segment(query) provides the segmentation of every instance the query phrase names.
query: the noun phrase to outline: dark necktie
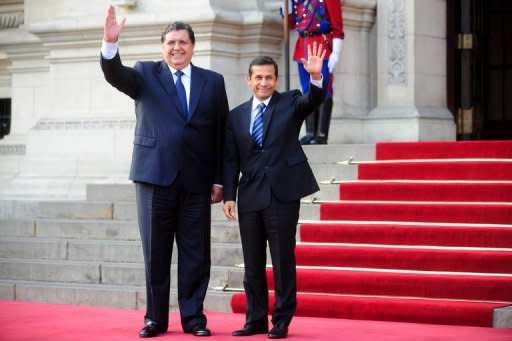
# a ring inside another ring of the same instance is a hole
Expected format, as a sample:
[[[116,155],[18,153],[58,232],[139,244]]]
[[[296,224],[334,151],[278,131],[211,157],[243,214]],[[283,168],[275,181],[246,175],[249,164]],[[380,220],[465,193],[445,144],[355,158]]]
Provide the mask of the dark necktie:
[[[266,107],[265,103],[260,103],[257,107],[258,111],[254,119],[252,131],[252,135],[253,139],[259,147],[262,147],[263,141],[263,113]]]
[[[175,72],[176,78],[177,76],[176,85],[175,83],[178,96],[182,106],[184,117],[186,119],[188,119],[188,109],[186,95],[185,89],[181,79],[181,77],[185,74],[181,71],[179,70]]]

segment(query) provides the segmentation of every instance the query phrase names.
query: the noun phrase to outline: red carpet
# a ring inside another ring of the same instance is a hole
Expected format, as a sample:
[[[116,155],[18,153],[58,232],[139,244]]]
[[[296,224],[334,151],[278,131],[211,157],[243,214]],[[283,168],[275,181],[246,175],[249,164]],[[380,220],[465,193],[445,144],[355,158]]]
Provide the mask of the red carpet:
[[[367,270],[321,269],[310,269],[298,268],[297,273],[298,292],[361,295],[396,296],[435,298],[440,298],[502,302],[512,302],[511,278],[497,275],[490,275],[474,276],[458,274],[417,273],[385,272]],[[267,278],[271,289],[273,289],[273,281],[269,270]],[[506,306],[506,303],[500,303],[496,306]]]
[[[508,224],[512,223],[512,203],[456,203],[434,202],[393,202],[385,201],[365,202],[359,201],[345,202],[325,203],[321,205],[320,216],[321,220],[360,220],[383,221],[404,221],[427,222],[445,222],[491,224]]]
[[[299,232],[301,241],[313,242],[389,244],[398,245],[423,245],[456,246],[502,248],[510,248],[512,244],[512,228],[508,225],[451,224],[433,223],[416,224],[408,222],[365,222],[359,223],[338,221],[336,222],[315,223],[301,224]]]
[[[358,165],[358,178],[361,180],[390,180],[394,179],[435,180],[512,180],[512,160],[507,162],[501,161],[452,161],[448,162],[438,161],[412,162],[406,162],[366,163]]]
[[[83,341],[88,340],[111,341],[140,340],[137,334],[143,318],[143,311],[53,304],[0,301],[0,323],[2,327],[0,341]],[[289,340],[303,341],[316,340],[334,340],[357,341],[363,340],[382,341],[430,340],[445,341],[461,340],[504,341],[512,339],[512,331],[508,329],[499,329],[458,326],[446,326],[427,324],[316,318],[312,317],[295,317],[289,329]],[[208,323],[213,335],[206,340],[268,340],[266,335],[257,335],[246,338],[236,338],[231,336],[231,331],[240,327],[244,321],[244,315],[236,314],[207,312]],[[171,313],[171,324],[169,332],[160,336],[154,340],[198,340],[197,337],[183,334],[178,326],[179,317],[177,313]],[[364,305],[357,302],[358,307]]]
[[[512,182],[495,182],[491,183],[485,182],[427,182],[415,181],[401,182],[393,181],[389,182],[377,181],[361,181],[357,182],[341,182],[339,196],[340,200],[373,200],[424,201],[462,201],[493,202],[505,201],[512,202]]]
[[[387,142],[376,144],[377,161],[358,163],[358,181],[347,181],[340,183],[339,201],[321,203],[320,221],[304,223],[300,226],[300,241],[297,245],[298,315],[377,320],[484,326],[492,326],[494,309],[512,304],[512,141],[468,141],[462,142]],[[245,294],[235,294],[232,300],[233,311],[244,312]],[[270,268],[267,274],[270,288],[274,288]]]
[[[430,300],[418,298],[365,296],[357,295],[335,295],[298,293],[298,304],[296,316],[304,316],[323,317],[328,316],[339,319],[373,320],[403,322],[425,323],[454,325],[489,326],[492,322],[492,315],[488,312],[501,305],[482,302],[468,302],[452,300]],[[233,304],[237,312],[242,312],[245,301],[245,295],[234,295]],[[419,336],[417,340],[431,340],[424,336]],[[476,335],[469,340],[480,340]],[[269,300],[272,305],[274,300],[272,295]],[[413,336],[405,340],[415,340]],[[509,328],[510,337],[512,338],[512,332]],[[439,340],[434,337],[432,340]]]
[[[512,141],[507,140],[503,141],[457,141],[456,143],[443,141],[407,142],[380,142],[376,144],[376,160],[382,160],[413,159],[418,159],[422,158],[427,159],[460,158],[512,158]]]
[[[395,269],[439,271],[450,271],[492,273],[505,273],[510,270],[512,262],[512,252],[499,250],[456,248],[435,248],[422,246],[406,247],[401,248],[395,245],[358,245],[314,243],[299,243],[296,249],[297,264],[309,266],[344,267],[382,268],[389,267]],[[465,259],[464,263],[459,262],[461,258]]]

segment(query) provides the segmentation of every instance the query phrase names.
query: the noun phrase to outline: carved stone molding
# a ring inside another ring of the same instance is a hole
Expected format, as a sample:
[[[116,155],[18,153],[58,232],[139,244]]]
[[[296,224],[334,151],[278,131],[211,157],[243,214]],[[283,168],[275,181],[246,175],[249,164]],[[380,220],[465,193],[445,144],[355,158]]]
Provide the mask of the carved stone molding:
[[[16,28],[23,24],[23,22],[24,18],[22,13],[11,13],[7,14],[0,14],[0,29]]]
[[[0,155],[24,155],[26,152],[26,146],[24,145],[10,145],[8,144],[4,145],[0,144]]]
[[[370,30],[375,23],[376,19],[377,0],[340,0],[342,4],[343,8],[343,22],[344,26],[355,29]]]
[[[100,129],[107,129],[120,128],[125,129],[130,128],[130,129],[135,127],[135,120],[129,119],[120,119],[116,120],[114,119],[108,120],[98,119],[96,120],[92,119],[90,120],[68,120],[64,121],[50,120],[40,120],[34,128],[37,130],[77,130]]]
[[[0,3],[0,30],[5,29],[14,28],[18,27],[24,23],[24,0],[5,0]]]
[[[407,61],[406,26],[406,4],[405,0],[389,0],[388,35],[388,59],[388,83],[396,85],[406,85],[407,83],[406,71],[407,67]]]
[[[137,0],[111,0],[110,2],[114,5],[119,7],[132,8],[136,6],[137,4]]]

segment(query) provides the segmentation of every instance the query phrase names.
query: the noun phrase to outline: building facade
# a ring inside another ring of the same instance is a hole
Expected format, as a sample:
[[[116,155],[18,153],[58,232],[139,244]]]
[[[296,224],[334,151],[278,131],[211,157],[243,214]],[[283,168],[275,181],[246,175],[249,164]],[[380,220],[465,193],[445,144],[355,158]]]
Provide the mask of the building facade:
[[[167,23],[177,20],[189,21],[196,33],[194,64],[218,71],[225,76],[230,107],[236,106],[251,96],[245,82],[248,63],[257,55],[269,55],[279,61],[282,78],[289,77],[291,88],[300,88],[295,62],[291,61],[289,75],[284,74],[286,41],[279,9],[285,2],[280,0],[190,0],[186,1],[164,0],[5,0],[0,3],[0,96],[9,113],[9,127],[5,127],[0,149],[15,156],[4,159],[1,172],[23,177],[39,176],[125,179],[129,165],[135,118],[132,100],[107,84],[99,68],[99,53],[106,10],[109,3],[116,5],[118,16],[128,18],[120,42],[120,51],[124,64],[133,65],[137,59],[161,59],[160,31]],[[457,136],[454,115],[448,109],[447,26],[448,0],[339,0],[343,5],[345,37],[341,58],[334,76],[334,107],[329,143],[334,144],[350,144],[373,143],[383,140],[454,140]],[[291,31],[288,47],[292,51],[296,33]],[[281,81],[280,90],[284,90],[285,82]]]

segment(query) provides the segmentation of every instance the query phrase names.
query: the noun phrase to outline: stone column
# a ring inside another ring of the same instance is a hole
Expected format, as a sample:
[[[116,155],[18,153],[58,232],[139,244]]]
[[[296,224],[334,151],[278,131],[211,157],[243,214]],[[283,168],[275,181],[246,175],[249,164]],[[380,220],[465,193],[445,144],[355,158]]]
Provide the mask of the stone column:
[[[364,142],[369,143],[381,140],[454,140],[456,132],[454,120],[447,107],[446,73],[446,0],[425,1],[421,0],[378,0],[377,29],[377,107],[365,118]]]
[[[334,74],[334,82],[333,113],[329,138],[329,143],[362,143],[364,124],[363,119],[374,106],[372,98],[375,86],[372,77],[375,61],[374,35],[377,7],[377,0],[342,0],[344,28],[345,34],[344,45],[340,60]]]

